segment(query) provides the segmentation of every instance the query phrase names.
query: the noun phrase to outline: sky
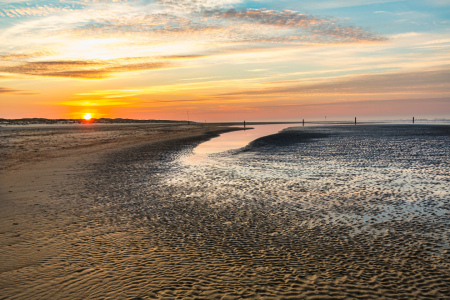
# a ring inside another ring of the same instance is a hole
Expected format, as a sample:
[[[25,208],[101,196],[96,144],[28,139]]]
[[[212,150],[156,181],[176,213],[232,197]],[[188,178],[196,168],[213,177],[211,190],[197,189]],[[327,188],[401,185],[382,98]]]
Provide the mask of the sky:
[[[81,1],[59,0],[0,0],[0,118],[81,118],[87,112],[96,118],[170,119],[204,122],[225,121],[284,121],[311,120],[384,119],[419,118],[450,118],[450,0],[279,0],[275,1],[257,0],[87,0]]]

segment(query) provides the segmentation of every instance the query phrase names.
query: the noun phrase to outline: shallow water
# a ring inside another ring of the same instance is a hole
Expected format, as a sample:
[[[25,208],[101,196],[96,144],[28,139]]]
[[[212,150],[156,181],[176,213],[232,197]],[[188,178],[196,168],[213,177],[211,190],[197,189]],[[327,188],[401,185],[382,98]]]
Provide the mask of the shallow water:
[[[255,139],[272,134],[274,134],[284,129],[292,126],[293,125],[281,124],[271,124],[269,125],[255,125],[250,127],[246,130],[229,132],[221,135],[206,142],[200,144],[193,150],[194,154],[209,154],[227,151],[240,148],[245,146]]]
[[[235,131],[226,133],[210,140],[202,143],[195,147],[192,154],[186,155],[184,158],[187,163],[195,164],[200,163],[210,155],[210,154],[223,152],[238,149],[244,147],[252,141],[261,137],[276,133],[293,125],[281,124],[272,124],[268,125],[253,125],[246,130]]]

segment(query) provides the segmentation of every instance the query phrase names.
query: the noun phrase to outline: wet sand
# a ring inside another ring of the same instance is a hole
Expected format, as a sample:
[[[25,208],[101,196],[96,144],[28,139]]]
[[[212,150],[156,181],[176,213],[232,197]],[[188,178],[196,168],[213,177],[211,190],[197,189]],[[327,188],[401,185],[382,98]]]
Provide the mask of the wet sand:
[[[448,194],[438,196],[446,213],[436,216],[431,198],[423,203],[431,217],[386,218],[383,214],[368,220],[358,217],[383,211],[386,202],[399,207],[406,201],[392,201],[393,192],[372,190],[361,181],[354,196],[343,194],[339,187],[346,184],[344,174],[326,176],[318,171],[300,184],[287,178],[273,187],[261,176],[243,176],[228,166],[208,169],[183,169],[178,159],[191,151],[195,145],[209,138],[214,130],[198,127],[198,131],[173,128],[174,139],[165,139],[168,133],[158,129],[160,140],[156,138],[150,143],[136,139],[134,144],[118,139],[108,144],[98,143],[100,134],[91,142],[67,150],[66,154],[47,152],[25,160],[18,154],[9,154],[13,162],[1,171],[1,251],[0,298],[9,299],[290,299],[447,299],[450,294],[449,251],[441,247],[449,237]],[[242,163],[253,172],[259,172],[245,151],[255,151],[250,148],[244,151]],[[326,134],[306,133],[305,140],[326,138]],[[273,143],[290,143],[290,139],[277,136]],[[436,181],[448,180],[448,174],[442,173]],[[355,171],[356,182],[366,173]],[[332,213],[348,216],[333,219]],[[328,183],[332,177],[343,176],[333,180],[333,187]],[[370,166],[356,166],[361,170]],[[296,199],[287,199],[294,194]]]
[[[162,141],[176,144],[185,139],[206,140],[221,133],[236,129],[223,127],[216,125],[189,125],[157,124],[143,125],[142,124],[118,125],[10,126],[0,128],[1,163],[0,171],[0,299],[90,299],[89,293],[80,292],[88,286],[93,289],[97,283],[90,281],[83,271],[89,264],[91,253],[86,249],[79,251],[74,241],[84,236],[91,247],[98,247],[93,239],[98,234],[112,229],[95,227],[97,217],[103,220],[102,212],[96,211],[96,204],[89,199],[85,184],[89,173],[93,171],[105,155],[139,145],[145,145],[149,147]],[[63,282],[74,280],[75,290],[66,287],[71,285]],[[112,298],[120,300],[121,294],[113,294]],[[87,285],[77,285],[77,277]]]

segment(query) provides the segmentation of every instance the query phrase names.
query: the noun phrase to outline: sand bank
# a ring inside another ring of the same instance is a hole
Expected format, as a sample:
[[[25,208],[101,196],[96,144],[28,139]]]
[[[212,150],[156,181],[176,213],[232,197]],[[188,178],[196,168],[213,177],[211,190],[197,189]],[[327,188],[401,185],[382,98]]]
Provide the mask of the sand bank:
[[[68,157],[75,157],[85,154],[90,155],[107,150],[113,150],[123,147],[144,143],[148,143],[184,137],[217,134],[232,130],[239,130],[235,128],[225,128],[219,124],[213,125],[145,124],[85,124],[81,125],[49,125],[15,126],[0,127],[0,170],[9,170],[19,168],[26,163],[41,161],[49,158]]]

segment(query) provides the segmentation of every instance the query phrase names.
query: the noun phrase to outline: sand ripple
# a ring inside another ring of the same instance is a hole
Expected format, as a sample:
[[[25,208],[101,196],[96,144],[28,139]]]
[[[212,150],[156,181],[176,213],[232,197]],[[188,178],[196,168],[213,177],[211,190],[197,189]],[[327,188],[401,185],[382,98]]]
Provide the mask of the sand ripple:
[[[394,126],[388,127],[356,127],[308,128],[308,142],[281,144],[279,135],[274,143],[268,138],[239,151],[218,155],[200,165],[185,165],[182,158],[192,147],[193,140],[142,146],[111,154],[98,164],[90,166],[89,177],[72,177],[73,185],[62,187],[55,198],[67,200],[64,205],[44,208],[41,213],[57,225],[58,231],[49,230],[29,239],[13,240],[17,243],[30,243],[36,247],[50,245],[55,251],[44,254],[38,263],[2,273],[0,280],[10,283],[2,290],[2,297],[9,299],[233,299],[250,298],[283,299],[448,299],[450,295],[450,233],[449,160],[450,138],[447,128]],[[284,138],[293,138],[288,132]]]

